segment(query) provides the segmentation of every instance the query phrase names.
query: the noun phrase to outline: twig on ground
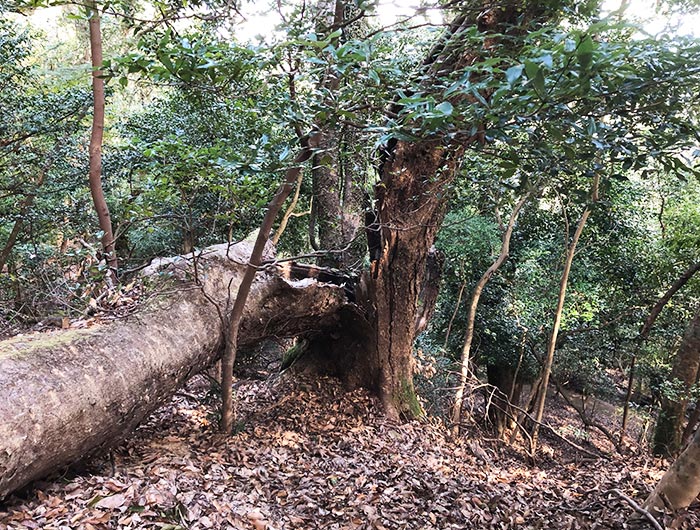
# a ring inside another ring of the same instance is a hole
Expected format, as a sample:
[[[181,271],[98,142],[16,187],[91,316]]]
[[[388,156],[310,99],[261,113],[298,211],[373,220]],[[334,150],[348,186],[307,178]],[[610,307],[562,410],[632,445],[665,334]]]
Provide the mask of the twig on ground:
[[[628,503],[636,512],[644,516],[653,526],[657,530],[663,530],[663,527],[650,512],[641,506],[635,501],[628,496],[622,493],[619,489],[615,488],[608,491],[608,493],[612,493]]]
[[[508,401],[507,401],[512,408],[522,413],[523,420],[525,418],[549,430],[553,435],[572,447],[577,450],[595,459],[602,458],[609,459],[608,455],[602,452],[598,454],[592,452],[584,448],[562,435],[552,426],[544,422],[537,422],[533,416],[524,409]],[[493,385],[480,382],[477,378],[478,385],[472,388],[472,393],[481,387],[492,389],[492,394],[498,393],[502,399],[507,400],[507,396],[499,389]],[[507,411],[503,412],[515,422],[516,426],[524,433],[527,431],[516,418]],[[493,405],[502,410],[504,409],[495,404]],[[532,458],[535,456],[531,454]]]
[[[176,392],[175,396],[181,396],[186,398],[196,403],[199,403],[199,397],[191,393],[187,392],[183,390]]]

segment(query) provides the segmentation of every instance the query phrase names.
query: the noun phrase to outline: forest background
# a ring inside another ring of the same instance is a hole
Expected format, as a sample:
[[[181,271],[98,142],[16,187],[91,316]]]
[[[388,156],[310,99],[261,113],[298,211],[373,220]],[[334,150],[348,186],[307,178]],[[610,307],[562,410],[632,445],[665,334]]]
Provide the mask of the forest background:
[[[457,33],[453,22],[476,8],[467,2],[428,5],[388,20],[387,11],[368,2],[276,4],[268,9],[277,15],[242,23],[250,6],[224,2],[66,3],[47,9],[45,2],[4,2],[0,27],[0,285],[3,334],[67,323],[110,309],[133,295],[137,271],[154,256],[193,255],[209,244],[240,241],[259,226],[283,173],[293,165],[301,142],[311,130],[324,136],[277,219],[278,257],[305,256],[356,277],[382,260],[366,250],[373,226],[390,206],[400,210],[433,192],[440,202],[423,238],[428,248],[407,248],[429,267],[406,280],[416,291],[416,312],[425,319],[409,337],[419,399],[403,396],[391,406],[403,418],[433,414],[455,428],[461,424],[465,397],[480,393],[475,374],[498,390],[471,407],[490,407],[483,419],[503,438],[526,431],[534,453],[548,385],[583,397],[573,403],[586,426],[600,429],[618,451],[627,451],[624,431],[629,405],[644,426],[638,443],[660,454],[677,455],[690,439],[700,416],[698,401],[700,313],[700,188],[697,164],[700,45],[694,35],[684,35],[697,7],[691,2],[657,3],[653,26],[634,17],[647,11],[634,2],[602,7],[593,2],[553,2],[534,15],[525,9],[506,27],[480,27],[489,10],[479,4],[477,23]],[[403,146],[437,142],[450,152],[433,175],[410,203],[392,204],[385,173]],[[98,178],[88,185],[94,105],[89,22],[99,10],[104,58],[97,63],[106,86],[104,135]],[[443,60],[441,70],[428,61],[445,29],[459,35],[460,51],[474,50],[465,62]],[[619,406],[620,426],[611,431],[585,409],[599,399]],[[110,228],[95,219],[95,182],[104,190]],[[280,24],[263,39],[251,38],[251,25],[274,23]],[[425,288],[438,277],[440,290],[425,300]],[[490,10],[519,11],[506,1]],[[527,430],[515,426],[528,421],[519,409],[531,411]],[[431,278],[429,255],[437,265],[438,275]]]

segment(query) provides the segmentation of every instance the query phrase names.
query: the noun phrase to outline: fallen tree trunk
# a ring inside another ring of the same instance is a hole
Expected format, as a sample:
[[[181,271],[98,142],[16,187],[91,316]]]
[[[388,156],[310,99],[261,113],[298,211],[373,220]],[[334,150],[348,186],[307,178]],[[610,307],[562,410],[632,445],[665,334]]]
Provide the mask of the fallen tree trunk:
[[[253,244],[244,242],[233,246],[222,245],[209,248],[196,261],[196,276],[192,260],[181,258],[160,261],[173,272],[156,298],[125,320],[92,328],[16,337],[0,343],[0,498],[38,478],[120,440],[174,393],[188,378],[210,365],[218,357],[223,330],[219,311],[225,311],[228,293],[235,293]],[[289,336],[317,329],[336,319],[336,311],[346,303],[343,288],[309,281],[291,283],[275,276],[260,273],[252,288],[241,327],[239,346],[251,346],[267,335]]]

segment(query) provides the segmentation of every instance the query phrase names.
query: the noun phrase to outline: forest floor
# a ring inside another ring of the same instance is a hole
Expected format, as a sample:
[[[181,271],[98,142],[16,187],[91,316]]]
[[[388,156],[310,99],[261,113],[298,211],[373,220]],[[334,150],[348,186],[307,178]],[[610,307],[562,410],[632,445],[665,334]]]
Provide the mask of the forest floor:
[[[98,455],[79,468],[37,483],[0,504],[0,528],[5,529],[225,529],[279,530],[284,529],[624,529],[635,510],[615,490],[641,502],[668,464],[637,452],[594,459],[542,430],[542,450],[534,463],[522,451],[474,432],[453,440],[438,420],[397,424],[385,420],[365,391],[346,392],[336,380],[277,377],[260,380],[242,380],[237,383],[238,434],[227,438],[216,433],[216,403],[206,379],[198,376],[109,455]],[[563,434],[571,437],[577,418],[555,397],[550,404],[550,421]],[[673,528],[700,528],[700,509],[696,505],[676,519]],[[593,452],[603,441],[590,431],[587,440],[576,440]]]

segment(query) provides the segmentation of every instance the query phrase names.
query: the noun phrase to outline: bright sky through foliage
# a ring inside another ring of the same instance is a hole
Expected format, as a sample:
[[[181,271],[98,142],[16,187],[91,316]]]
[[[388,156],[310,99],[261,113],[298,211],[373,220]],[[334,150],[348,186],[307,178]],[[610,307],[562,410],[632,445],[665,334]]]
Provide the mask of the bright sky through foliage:
[[[700,14],[667,17],[657,12],[657,0],[631,0],[625,12],[625,19],[631,23],[639,24],[649,35],[658,35],[665,32],[683,35],[700,35]],[[411,24],[423,24],[427,23],[440,24],[442,20],[442,9],[430,9],[420,8],[418,0],[379,0],[377,8],[372,17],[383,27],[389,27],[404,20],[411,19]],[[280,24],[281,20],[278,13],[268,7],[255,9],[251,6],[251,12],[243,11],[246,19],[237,26],[238,31],[236,35],[240,41],[257,40],[258,36],[266,38],[273,34],[274,28]],[[604,13],[615,12],[620,6],[620,0],[604,0],[603,5]]]
[[[696,13],[668,17],[658,13],[657,8],[660,2],[656,0],[631,0],[624,14],[626,20],[639,25],[650,35],[657,36],[663,33],[670,33],[680,35],[687,35],[700,36],[700,14]],[[619,10],[621,0],[604,0],[603,5],[604,14]]]
[[[700,35],[700,14],[685,15],[668,18],[657,13],[656,8],[657,0],[631,0],[624,17],[632,23],[638,23],[649,35],[658,35],[665,32],[683,35]],[[413,17],[410,23],[414,25],[430,23],[439,25],[443,19],[441,9],[419,9],[417,0],[379,0],[378,6],[372,17],[383,27],[389,27],[399,22]],[[249,5],[241,9],[245,19],[235,26],[234,35],[240,42],[264,40],[269,40],[282,22],[278,12],[267,4]],[[32,26],[43,28],[50,40],[56,39],[61,32],[66,31],[57,23],[61,18],[61,7],[36,10],[29,18]],[[619,8],[621,0],[604,0],[602,9],[607,13],[613,12]]]

